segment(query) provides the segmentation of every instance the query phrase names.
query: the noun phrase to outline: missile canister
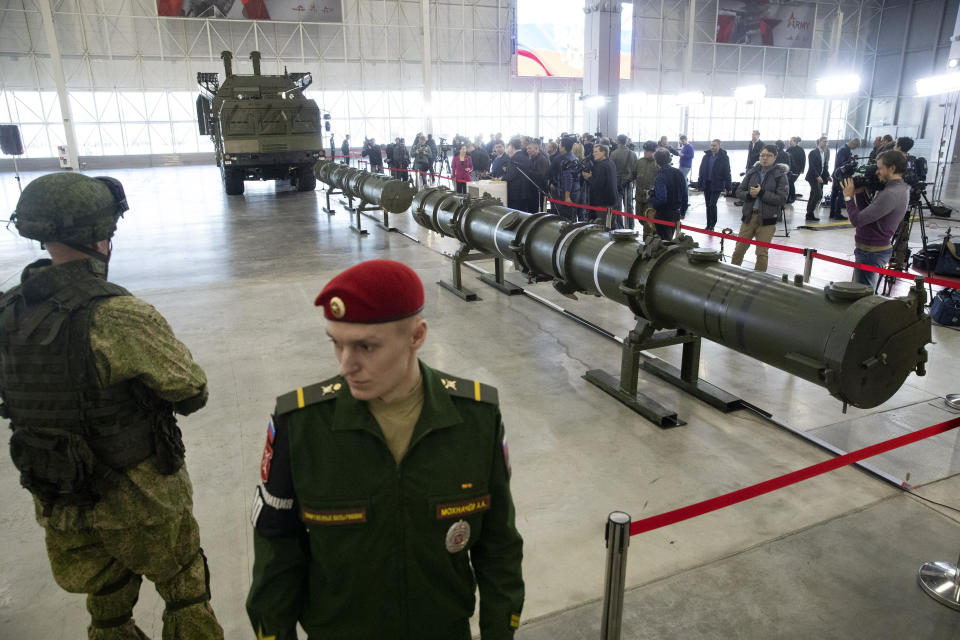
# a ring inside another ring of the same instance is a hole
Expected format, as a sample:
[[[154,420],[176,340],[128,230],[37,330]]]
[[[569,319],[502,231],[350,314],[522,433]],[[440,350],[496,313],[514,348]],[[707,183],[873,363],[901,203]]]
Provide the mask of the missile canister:
[[[375,174],[324,159],[320,159],[314,166],[314,174],[320,181],[340,189],[344,194],[379,206],[389,213],[400,213],[408,211],[417,189],[410,182],[392,179],[384,175]]]

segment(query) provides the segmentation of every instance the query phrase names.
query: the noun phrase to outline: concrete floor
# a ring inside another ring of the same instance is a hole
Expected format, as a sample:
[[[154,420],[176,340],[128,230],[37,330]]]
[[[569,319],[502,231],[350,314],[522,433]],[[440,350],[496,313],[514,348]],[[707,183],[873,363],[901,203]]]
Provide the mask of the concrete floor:
[[[351,233],[343,210],[330,217],[321,211],[323,192],[297,193],[270,183],[248,184],[245,197],[223,197],[214,166],[103,171],[124,181],[131,207],[115,238],[110,278],[157,306],[208,373],[211,393],[208,408],[181,421],[195,493],[195,510],[212,571],[213,604],[229,638],[251,637],[243,608],[252,562],[248,508],[257,477],[266,421],[276,395],[335,373],[337,366],[312,299],[332,275],[361,260],[387,256],[417,268],[426,286],[426,310],[430,331],[423,358],[433,366],[498,386],[510,442],[518,526],[525,539],[526,602],[520,640],[597,638],[604,562],[603,524],[609,511],[624,510],[637,519],[695,502],[824,460],[829,455],[789,432],[746,412],[725,414],[642,375],[640,389],[677,409],[687,426],[661,431],[581,379],[587,369],[618,370],[620,346],[523,296],[507,297],[464,274],[483,300],[467,304],[432,283],[449,277],[450,261],[436,251],[453,251],[455,243],[424,231],[403,215],[390,220],[422,243],[379,229],[366,217],[367,238]],[[846,468],[724,510],[631,539],[623,638],[960,638],[960,614],[929,599],[916,585],[916,571],[925,560],[956,560],[960,544],[960,513],[929,505],[859,469]],[[933,419],[943,395],[957,391],[955,355],[960,351],[960,332],[935,326],[928,376],[911,376],[894,398],[873,410],[842,409],[824,390],[712,343],[704,343],[701,376],[773,414],[777,421],[850,449],[889,437],[888,423],[920,429],[904,415]],[[82,638],[87,620],[82,597],[62,592],[50,578],[41,531],[33,519],[32,504],[6,455],[0,457],[0,627],[7,638]],[[917,493],[958,507],[957,437],[905,452],[883,469],[932,479]],[[571,302],[543,283],[530,289],[622,337],[635,323],[628,309],[597,297]],[[13,286],[23,265],[42,255],[38,244],[20,239],[12,229],[0,232],[0,290]],[[852,258],[853,231],[792,231],[788,244],[825,249]],[[135,616],[150,637],[160,637],[161,600],[145,585]],[[11,212],[18,194],[11,174],[0,174],[0,203]],[[814,282],[849,279],[849,270],[818,262]],[[796,256],[774,254],[770,271],[796,273],[803,268]],[[739,216],[729,200],[720,204],[720,226],[738,227]],[[703,200],[695,194],[687,223],[703,223]],[[656,355],[677,364],[680,349],[668,347]],[[934,222],[931,237],[942,233],[953,219]],[[947,193],[960,194],[953,180]]]

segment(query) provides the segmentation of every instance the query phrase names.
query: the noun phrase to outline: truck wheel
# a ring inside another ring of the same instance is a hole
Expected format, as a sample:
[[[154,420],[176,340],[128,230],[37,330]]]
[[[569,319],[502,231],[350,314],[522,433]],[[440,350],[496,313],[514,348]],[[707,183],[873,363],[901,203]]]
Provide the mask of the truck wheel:
[[[242,172],[232,168],[224,168],[223,176],[224,188],[227,195],[242,195],[244,192],[244,185],[243,174]]]
[[[298,191],[314,191],[316,188],[316,178],[311,167],[301,167],[298,171],[297,179],[296,179]]]

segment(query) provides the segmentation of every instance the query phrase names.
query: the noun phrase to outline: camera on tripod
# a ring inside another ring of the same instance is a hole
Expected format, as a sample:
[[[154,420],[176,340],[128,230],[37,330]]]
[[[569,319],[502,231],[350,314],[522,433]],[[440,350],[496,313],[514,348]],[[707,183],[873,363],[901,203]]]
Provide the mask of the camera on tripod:
[[[451,150],[451,145],[447,143],[447,139],[444,137],[439,137],[439,153],[443,155],[447,155]]]

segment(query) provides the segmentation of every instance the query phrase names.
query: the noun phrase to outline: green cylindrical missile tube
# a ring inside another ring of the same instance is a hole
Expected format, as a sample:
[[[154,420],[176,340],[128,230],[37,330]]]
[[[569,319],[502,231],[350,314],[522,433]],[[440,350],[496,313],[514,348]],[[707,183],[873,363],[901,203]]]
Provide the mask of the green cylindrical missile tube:
[[[931,341],[930,319],[923,311],[925,293],[920,283],[905,297],[893,299],[873,295],[869,287],[850,282],[835,283],[820,289],[765,273],[754,272],[720,262],[720,252],[696,246],[689,237],[676,243],[640,242],[632,230],[609,231],[596,224],[572,223],[552,214],[531,214],[510,210],[491,198],[472,199],[440,187],[423,189],[414,199],[412,214],[418,224],[446,236],[457,238],[472,249],[513,261],[519,270],[531,276],[552,278],[559,292],[599,294],[624,305],[659,328],[678,328],[706,338],[826,388],[837,399],[863,409],[877,406],[891,397],[913,370],[923,376],[927,354],[924,346]]]
[[[346,195],[380,207],[390,213],[404,213],[409,208],[417,189],[407,181],[395,180],[383,175],[375,174],[321,158],[314,167],[314,175],[322,182],[340,190]]]

